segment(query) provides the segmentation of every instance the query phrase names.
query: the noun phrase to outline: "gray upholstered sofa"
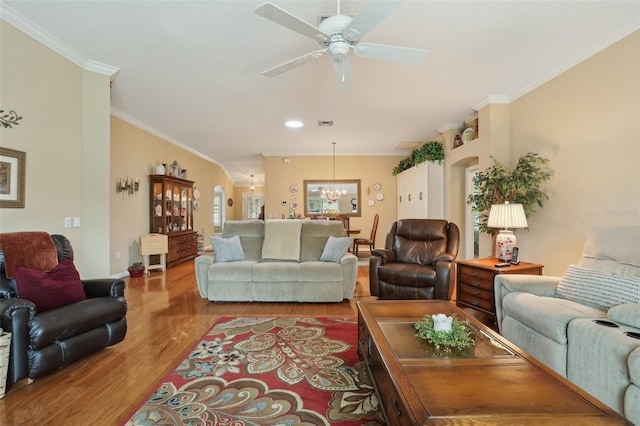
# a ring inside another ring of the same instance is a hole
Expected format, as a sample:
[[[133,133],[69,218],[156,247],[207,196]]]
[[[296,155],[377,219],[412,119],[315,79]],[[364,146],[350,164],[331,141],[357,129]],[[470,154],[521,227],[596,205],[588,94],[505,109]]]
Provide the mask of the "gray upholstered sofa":
[[[640,425],[640,339],[640,268],[640,227],[604,227],[594,229],[585,242],[583,256],[576,265],[571,265],[562,277],[519,275],[498,275],[495,279],[496,309],[500,334],[636,424]]]
[[[353,298],[357,274],[357,258],[351,252],[340,255],[333,261],[320,261],[329,237],[345,237],[345,230],[342,221],[294,220],[270,220],[226,221],[221,237],[230,238],[238,234],[245,260],[218,262],[215,254],[204,254],[195,259],[196,278],[200,295],[213,301],[336,302]]]

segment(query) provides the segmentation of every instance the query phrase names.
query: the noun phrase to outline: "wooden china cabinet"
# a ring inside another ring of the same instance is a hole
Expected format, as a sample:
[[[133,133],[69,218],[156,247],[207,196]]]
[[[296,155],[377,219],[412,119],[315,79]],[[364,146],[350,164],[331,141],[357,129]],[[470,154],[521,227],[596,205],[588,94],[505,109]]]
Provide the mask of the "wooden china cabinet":
[[[195,258],[197,254],[197,233],[194,229],[193,216],[193,188],[194,182],[176,177],[165,175],[150,175],[151,196],[150,209],[150,232],[168,235],[168,246],[167,267]]]

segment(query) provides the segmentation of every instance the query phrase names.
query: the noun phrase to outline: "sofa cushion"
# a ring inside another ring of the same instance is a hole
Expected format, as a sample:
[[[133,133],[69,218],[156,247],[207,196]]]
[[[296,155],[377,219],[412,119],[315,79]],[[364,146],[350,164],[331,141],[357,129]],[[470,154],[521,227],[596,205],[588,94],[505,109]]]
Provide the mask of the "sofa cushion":
[[[640,279],[628,276],[613,275],[605,272],[582,268],[575,265],[570,265],[556,288],[556,297],[570,300],[590,306],[605,312],[610,308],[619,304],[640,302]]]
[[[252,269],[252,282],[296,282],[298,279],[298,262],[262,262],[254,265]]]
[[[305,220],[303,224],[301,232],[301,245],[300,262],[313,261],[319,261],[324,249],[327,240],[329,236],[340,237],[346,236],[346,232],[342,221],[320,220]]]
[[[567,344],[566,328],[573,319],[580,318],[601,318],[606,315],[601,311],[569,300],[547,297],[541,297],[529,293],[517,292],[511,292],[504,296],[502,303],[505,315],[513,318],[533,330],[561,344]]]
[[[239,261],[243,260],[245,258],[239,235],[234,235],[234,236],[227,238],[217,236],[213,236],[210,238],[215,254],[215,259],[216,263],[221,263]]]
[[[431,265],[435,257],[447,251],[447,232],[448,222],[445,220],[432,220],[428,226],[425,226],[424,221],[410,219],[398,220],[395,237],[392,248],[396,255],[397,262],[418,264],[425,265]]]
[[[342,265],[332,262],[315,261],[317,262],[303,262],[298,265],[298,282],[340,282],[340,289],[342,289],[343,273]]]
[[[19,266],[15,268],[15,278],[19,297],[34,302],[39,313],[58,307],[66,305],[87,299],[79,274],[69,258],[64,259],[50,271],[41,271]]]
[[[244,261],[221,263],[215,263],[209,266],[208,273],[208,281],[213,282],[223,281],[226,282],[232,281],[243,282],[250,282],[252,279],[252,267],[258,262],[246,260]]]
[[[265,222],[265,235],[262,250],[262,259],[289,260],[299,261],[300,257],[300,233],[302,226],[302,220],[276,220],[269,220]]]
[[[353,238],[349,237],[339,237],[329,236],[325,245],[322,253],[319,259],[324,262],[340,262],[341,258],[346,254],[353,242]]]
[[[230,237],[235,235],[239,235],[244,254],[245,260],[250,260],[257,261],[261,259],[264,236],[264,222],[261,220],[247,220],[243,221],[226,221],[224,225],[222,236],[225,237]]]
[[[608,311],[607,316],[612,320],[616,322],[636,328],[640,328],[640,304],[637,303],[633,304],[623,304],[613,307]]]

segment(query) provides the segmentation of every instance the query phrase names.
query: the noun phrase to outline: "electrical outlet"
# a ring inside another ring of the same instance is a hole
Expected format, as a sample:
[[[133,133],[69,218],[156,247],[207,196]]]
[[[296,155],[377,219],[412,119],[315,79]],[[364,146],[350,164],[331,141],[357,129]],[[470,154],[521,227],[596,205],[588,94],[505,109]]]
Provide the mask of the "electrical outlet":
[[[76,228],[80,227],[80,217],[74,217],[73,220],[73,227]]]
[[[71,228],[72,224],[72,222],[71,217],[65,217],[64,220],[64,227],[67,228]]]

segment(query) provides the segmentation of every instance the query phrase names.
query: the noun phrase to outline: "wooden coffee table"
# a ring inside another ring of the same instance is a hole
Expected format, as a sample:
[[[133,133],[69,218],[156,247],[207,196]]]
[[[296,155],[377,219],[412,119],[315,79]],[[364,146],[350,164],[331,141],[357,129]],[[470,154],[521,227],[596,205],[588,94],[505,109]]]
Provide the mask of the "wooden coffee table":
[[[392,425],[519,424],[544,425],[573,424],[579,425],[628,424],[626,420],[604,404],[595,399],[452,304],[445,301],[374,301],[358,303],[358,352],[366,362],[380,403],[388,424]],[[456,313],[458,320],[468,319],[476,338],[476,346],[471,350],[445,358],[431,351],[428,344],[415,337],[413,325],[427,314]]]

